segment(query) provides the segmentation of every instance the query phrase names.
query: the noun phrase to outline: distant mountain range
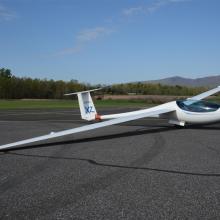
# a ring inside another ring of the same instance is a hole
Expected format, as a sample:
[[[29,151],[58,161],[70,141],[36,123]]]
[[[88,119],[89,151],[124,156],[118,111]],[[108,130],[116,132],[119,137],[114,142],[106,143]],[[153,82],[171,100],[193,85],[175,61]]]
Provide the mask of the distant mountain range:
[[[145,81],[145,83],[150,83],[157,84],[159,83],[165,85],[178,85],[183,86],[200,87],[198,86],[212,87],[219,86],[220,84],[220,75],[215,75],[217,76],[212,76],[200,78],[193,79],[189,78],[185,78],[177,76],[166,78],[158,80]]]

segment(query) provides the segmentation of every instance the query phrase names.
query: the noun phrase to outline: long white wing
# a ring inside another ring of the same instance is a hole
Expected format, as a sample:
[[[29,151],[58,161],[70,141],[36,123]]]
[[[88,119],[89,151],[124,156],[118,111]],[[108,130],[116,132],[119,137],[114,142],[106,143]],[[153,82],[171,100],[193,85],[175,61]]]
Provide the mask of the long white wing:
[[[41,136],[12,143],[0,146],[0,150],[3,150],[27,144],[50,139],[63,136],[77,133],[95,129],[126,122],[143,118],[170,112],[174,111],[175,109],[168,108],[166,109],[162,107],[158,106],[157,107],[153,107],[152,110],[146,108],[146,112],[140,114],[118,118],[107,121],[97,123],[80,127],[52,133],[47,135]]]
[[[200,100],[212,95],[216,93],[220,92],[220,86],[219,86],[215,88],[206,92],[200,94],[190,98],[188,99],[196,100]]]

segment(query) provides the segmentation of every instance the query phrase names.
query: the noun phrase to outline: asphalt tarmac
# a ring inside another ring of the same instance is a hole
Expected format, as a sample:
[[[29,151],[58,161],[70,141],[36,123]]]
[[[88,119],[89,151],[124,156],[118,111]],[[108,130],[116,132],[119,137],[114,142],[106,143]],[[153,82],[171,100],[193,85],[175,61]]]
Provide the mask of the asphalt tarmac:
[[[168,124],[165,120],[155,119],[144,119],[136,121],[51,140],[29,145],[23,149],[16,149],[0,153],[0,219],[133,219],[220,219],[220,124],[201,126],[193,126],[182,129],[178,129]],[[12,110],[10,111],[0,111],[0,144],[4,144],[53,132],[88,124],[80,119],[79,110]],[[101,113],[116,112],[122,112],[126,109],[103,109]]]

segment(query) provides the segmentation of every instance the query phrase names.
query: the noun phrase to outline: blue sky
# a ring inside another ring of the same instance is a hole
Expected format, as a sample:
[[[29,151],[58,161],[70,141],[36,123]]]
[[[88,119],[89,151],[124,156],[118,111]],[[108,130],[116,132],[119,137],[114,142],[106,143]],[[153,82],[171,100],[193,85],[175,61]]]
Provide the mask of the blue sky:
[[[10,68],[14,75],[37,78],[60,79],[65,80],[76,79],[81,82],[106,84],[157,79],[178,75],[193,78],[220,74],[220,0],[214,0],[36,0],[0,0],[0,67]]]

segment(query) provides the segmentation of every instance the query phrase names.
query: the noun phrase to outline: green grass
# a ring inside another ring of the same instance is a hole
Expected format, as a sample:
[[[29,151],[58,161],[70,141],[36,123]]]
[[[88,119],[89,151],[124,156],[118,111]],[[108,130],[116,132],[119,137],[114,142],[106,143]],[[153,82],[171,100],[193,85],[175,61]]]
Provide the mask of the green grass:
[[[78,108],[78,101],[76,100],[0,100],[0,109],[59,109],[74,108]],[[95,105],[97,108],[106,107],[139,107],[150,106],[143,100],[97,100],[96,102],[95,100]]]
[[[37,108],[46,109],[50,108],[53,109],[60,108],[64,108],[77,107],[76,102],[67,101],[49,100],[0,100],[0,109],[33,109]]]
[[[0,109],[62,109],[75,108],[79,108],[77,100],[0,100]],[[152,106],[157,105],[157,103],[153,103],[149,100],[101,100],[97,100],[95,101],[95,105],[98,109],[103,107],[107,108],[116,107],[148,107]],[[208,101],[214,101],[212,102],[220,103],[220,97],[213,97]]]

